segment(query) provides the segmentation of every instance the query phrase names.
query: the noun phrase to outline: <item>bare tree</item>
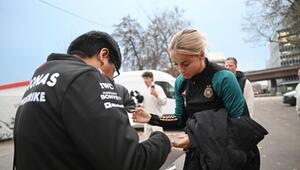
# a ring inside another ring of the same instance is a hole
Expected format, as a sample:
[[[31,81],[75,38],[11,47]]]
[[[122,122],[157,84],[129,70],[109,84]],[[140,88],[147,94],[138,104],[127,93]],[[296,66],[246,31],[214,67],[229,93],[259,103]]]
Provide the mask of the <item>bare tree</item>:
[[[167,50],[168,44],[172,36],[178,31],[186,27],[190,26],[190,22],[182,19],[183,17],[184,10],[180,10],[176,7],[171,11],[166,11],[161,13],[157,15],[152,18],[148,27],[147,35],[149,46],[153,49],[149,55],[153,61],[153,63],[156,69],[160,69],[161,70],[163,69],[168,70],[173,68],[171,58]]]
[[[263,41],[266,42],[278,42],[276,35],[277,31],[286,27],[299,27],[299,21],[300,13],[300,9],[299,0],[246,0],[246,5],[249,10],[245,17],[245,21],[242,25],[242,30],[249,33],[250,36],[245,40],[247,41],[256,44]]]
[[[136,70],[149,69],[162,70],[164,71],[172,69],[171,59],[167,51],[168,42],[169,42],[172,35],[182,28],[190,26],[190,22],[183,19],[182,20],[184,11],[174,7],[174,10],[162,12],[152,17],[148,17],[150,21],[145,32],[138,22],[129,16],[123,18],[121,24],[115,25],[115,29],[113,35],[119,41],[121,46],[123,50],[124,62],[124,67],[129,70]]]
[[[114,25],[115,29],[113,35],[118,41],[123,50],[123,65],[125,69],[131,68],[141,70],[144,68],[143,57],[144,53],[143,52],[145,45],[143,35],[144,37],[144,32],[141,26],[136,20],[131,18],[129,14],[128,16],[122,18],[122,20],[120,24]]]

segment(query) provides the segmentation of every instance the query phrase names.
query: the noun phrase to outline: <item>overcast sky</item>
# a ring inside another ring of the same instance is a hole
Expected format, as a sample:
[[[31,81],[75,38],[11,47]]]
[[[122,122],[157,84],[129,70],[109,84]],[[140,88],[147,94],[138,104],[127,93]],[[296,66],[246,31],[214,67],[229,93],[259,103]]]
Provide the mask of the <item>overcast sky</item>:
[[[239,70],[246,71],[264,69],[266,61],[270,58],[269,45],[263,45],[255,47],[251,44],[244,43],[247,34],[241,31],[241,26],[246,10],[244,0],[223,0],[219,1],[211,0],[136,0],[128,0],[124,1],[118,0],[43,0],[0,0],[0,19],[1,23],[0,40],[1,58],[0,69],[0,84],[26,80],[30,79],[35,69],[46,60],[47,56],[52,52],[65,52],[70,42],[79,35],[91,30],[99,30],[111,33],[113,32],[113,25],[120,23],[121,18],[129,14],[140,22],[145,29],[149,21],[148,16],[152,16],[157,12],[161,12],[167,10],[172,10],[175,6],[185,10],[183,18],[191,22],[191,26],[205,33],[208,44],[208,48],[209,52],[218,53],[223,53],[225,57],[233,56],[237,58],[239,63]]]

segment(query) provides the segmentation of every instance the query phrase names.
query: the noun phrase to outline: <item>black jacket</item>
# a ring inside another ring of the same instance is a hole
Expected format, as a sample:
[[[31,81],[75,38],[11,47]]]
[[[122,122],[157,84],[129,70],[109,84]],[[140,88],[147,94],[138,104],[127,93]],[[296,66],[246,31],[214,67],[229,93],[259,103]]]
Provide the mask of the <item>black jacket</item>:
[[[190,140],[193,145],[191,149],[193,153],[187,158],[190,163],[186,169],[218,170],[250,170],[259,169],[259,165],[255,163],[251,163],[248,161],[258,156],[254,154],[252,155],[253,150],[256,149],[257,142],[261,141],[268,132],[261,126],[249,117],[248,116],[244,116],[237,118],[229,118],[227,110],[223,108],[219,109],[207,110],[195,113],[187,122],[187,131]]]
[[[116,83],[115,85],[117,93],[118,93],[120,97],[122,97],[124,108],[125,106],[125,110],[129,113],[131,113],[135,110],[136,104],[130,93],[129,93],[127,88],[120,84],[118,84]]]
[[[22,170],[115,170],[140,170],[144,169],[155,170],[161,166],[166,158],[170,150],[170,142],[166,135],[159,132],[153,133],[149,140],[140,143],[135,129],[130,126],[129,121],[122,103],[121,97],[117,95],[113,82],[108,78],[100,74],[98,70],[73,56],[58,54],[51,54],[48,58],[46,63],[39,67],[35,72],[28,89],[25,93],[20,106],[17,112],[14,132],[15,134],[15,150],[16,168]]]
[[[245,83],[247,79],[244,73],[240,71],[236,71],[236,77],[242,91],[244,94],[244,89]]]

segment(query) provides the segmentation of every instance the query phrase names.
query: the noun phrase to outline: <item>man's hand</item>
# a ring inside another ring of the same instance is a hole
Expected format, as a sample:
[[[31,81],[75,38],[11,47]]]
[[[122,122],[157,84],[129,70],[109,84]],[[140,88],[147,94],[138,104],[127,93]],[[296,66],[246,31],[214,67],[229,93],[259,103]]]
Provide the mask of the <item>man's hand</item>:
[[[156,97],[158,97],[158,94],[156,90],[154,85],[152,85],[151,88],[150,94]]]
[[[139,107],[138,106],[134,112],[133,112],[132,116],[133,122],[138,123],[148,123],[150,121],[151,117],[150,113],[146,112],[143,108]]]
[[[178,139],[177,141],[173,141],[172,144],[173,147],[182,148],[189,148],[191,146],[188,135],[186,134],[184,134],[180,136],[176,139]]]

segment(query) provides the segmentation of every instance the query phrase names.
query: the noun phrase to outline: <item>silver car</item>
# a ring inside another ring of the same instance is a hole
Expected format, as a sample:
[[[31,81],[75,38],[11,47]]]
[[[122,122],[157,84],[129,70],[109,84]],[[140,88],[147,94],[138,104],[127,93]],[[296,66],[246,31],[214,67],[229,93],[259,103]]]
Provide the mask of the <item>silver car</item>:
[[[283,103],[288,104],[292,105],[290,106],[295,106],[296,104],[296,96],[295,98],[296,91],[294,90],[292,91],[290,91],[283,94]]]

